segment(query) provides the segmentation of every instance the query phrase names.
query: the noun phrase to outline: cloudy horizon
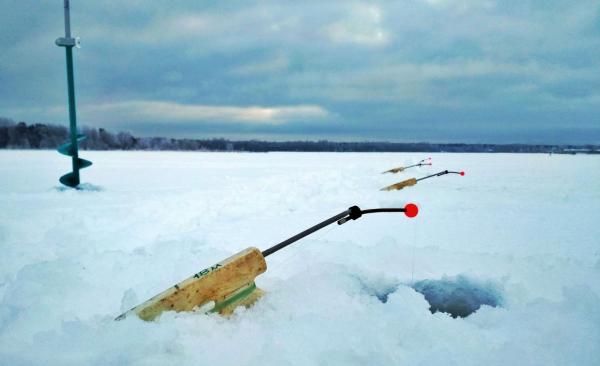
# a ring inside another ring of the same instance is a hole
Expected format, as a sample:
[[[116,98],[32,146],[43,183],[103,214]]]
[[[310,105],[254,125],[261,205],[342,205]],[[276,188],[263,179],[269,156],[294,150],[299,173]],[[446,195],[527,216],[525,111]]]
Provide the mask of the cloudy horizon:
[[[140,0],[116,3],[71,1],[72,33],[82,38],[82,48],[74,50],[78,121],[82,125],[129,131],[140,136],[157,135],[182,138],[221,137],[229,138],[362,140],[491,143],[600,143],[600,3],[585,0],[574,3],[555,1],[514,1],[425,0],[358,2],[197,2],[175,1],[157,3]],[[0,116],[31,122],[66,123],[67,119],[64,51],[54,45],[54,39],[63,34],[62,1],[9,1],[0,15],[0,47]]]

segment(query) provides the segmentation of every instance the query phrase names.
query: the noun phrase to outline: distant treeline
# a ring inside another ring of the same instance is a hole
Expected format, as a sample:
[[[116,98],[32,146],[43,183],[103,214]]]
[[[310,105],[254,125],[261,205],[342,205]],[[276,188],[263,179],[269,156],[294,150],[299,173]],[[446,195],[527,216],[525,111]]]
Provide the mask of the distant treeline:
[[[253,140],[243,141],[235,141],[224,139],[179,139],[159,137],[135,137],[127,132],[112,133],[102,128],[97,129],[85,127],[80,131],[88,137],[80,145],[82,149],[89,150],[164,150],[187,151],[237,151],[258,152],[281,151],[326,152],[506,152],[529,153],[600,153],[600,146],[588,145],[583,146],[573,145],[486,144],[440,143],[346,142],[336,142],[324,140],[318,141],[292,141],[280,142]],[[0,149],[55,149],[69,139],[67,127],[39,123],[29,124],[22,122],[16,123],[9,119],[0,117]]]

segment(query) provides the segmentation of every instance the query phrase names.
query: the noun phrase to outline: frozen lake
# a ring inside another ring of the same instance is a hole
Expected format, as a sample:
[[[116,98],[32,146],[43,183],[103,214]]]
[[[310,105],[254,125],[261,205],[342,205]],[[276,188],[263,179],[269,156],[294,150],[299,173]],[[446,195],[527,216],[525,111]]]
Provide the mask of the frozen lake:
[[[70,160],[52,151],[0,151],[0,364],[5,365],[166,365],[279,365],[600,365],[600,157],[514,154],[315,153],[82,152],[95,165],[81,172],[86,192],[60,189],[57,178],[70,170]],[[252,245],[264,249],[356,204],[362,208],[402,207],[412,201],[421,209],[418,218],[408,219],[401,214],[370,215],[340,227],[331,226],[267,258],[268,271],[257,278],[257,285],[268,293],[255,306],[227,318],[197,313],[164,314],[159,321],[147,323],[133,318],[114,323],[114,316],[200,270]],[[471,316],[455,319],[442,312],[431,314],[424,297],[409,286],[420,280],[454,279],[458,277],[493,286],[501,294],[501,307],[484,306]],[[420,177],[446,169],[466,171],[466,176],[450,175],[429,179],[401,191],[383,192],[378,189],[411,177]],[[399,174],[379,174],[384,170],[416,162],[431,155],[433,167],[414,168]]]

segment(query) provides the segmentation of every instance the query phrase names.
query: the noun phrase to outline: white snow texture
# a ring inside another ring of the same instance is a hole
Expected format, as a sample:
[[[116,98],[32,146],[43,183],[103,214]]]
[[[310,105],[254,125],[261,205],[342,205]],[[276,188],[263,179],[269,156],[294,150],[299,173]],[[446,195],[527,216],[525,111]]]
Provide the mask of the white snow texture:
[[[69,171],[71,161],[53,151],[0,151],[0,365],[532,365],[600,365],[600,156],[576,156],[507,154],[202,153],[148,152],[85,152],[81,155],[95,164],[82,172],[85,190],[59,189],[58,176]],[[145,322],[133,317],[117,322],[113,320],[121,312],[206,267],[252,245],[264,249],[354,205],[364,208],[401,207],[412,201],[420,207],[419,216],[411,220],[400,214],[369,215],[341,226],[332,225],[267,258],[268,269],[256,282],[267,294],[248,310],[240,308],[229,318],[198,313],[165,313],[156,322]],[[444,312],[431,313],[425,297],[410,287],[421,280],[458,279],[492,286],[502,301],[498,307],[484,305],[467,318],[453,318]],[[448,175],[424,181],[400,191],[384,192],[379,188],[412,177],[419,177],[445,169],[466,170],[466,176]],[[413,168],[400,174],[379,174],[385,170],[417,161],[432,156],[433,167]]]

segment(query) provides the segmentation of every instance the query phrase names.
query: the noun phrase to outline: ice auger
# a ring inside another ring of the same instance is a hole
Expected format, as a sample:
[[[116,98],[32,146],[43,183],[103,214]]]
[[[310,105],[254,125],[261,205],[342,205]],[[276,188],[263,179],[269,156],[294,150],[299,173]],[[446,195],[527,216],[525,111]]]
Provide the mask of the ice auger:
[[[399,167],[395,168],[382,172],[382,174],[389,173],[398,173],[403,171],[409,168],[416,167],[426,166],[430,166],[432,165],[431,161],[431,157],[422,160],[415,164],[403,167]]]
[[[74,85],[73,60],[72,50],[74,46],[79,48],[79,38],[75,38],[71,37],[70,26],[70,11],[69,0],[64,0],[64,13],[65,37],[56,38],[55,44],[60,47],[64,47],[66,52],[66,63],[68,91],[68,100],[70,137],[70,141],[62,145],[57,149],[59,153],[72,157],[72,172],[66,174],[60,177],[60,182],[65,185],[70,187],[77,188],[80,183],[80,177],[79,170],[90,166],[93,162],[78,157],[78,143],[85,139],[85,136],[77,133],[76,112]]]
[[[257,276],[265,272],[267,268],[265,258],[279,250],[335,222],[341,225],[351,220],[355,220],[366,214],[382,212],[404,212],[407,217],[411,218],[418,215],[418,207],[413,204],[408,204],[403,208],[385,208],[361,210],[358,206],[354,206],[263,251],[253,247],[248,248],[218,263],[208,267],[117,317],[115,320],[121,320],[133,314],[146,321],[155,320],[163,311],[196,311],[204,313],[219,313],[223,315],[231,314],[239,306],[251,306],[264,292],[257,287],[254,281]]]
[[[430,178],[444,175],[449,174],[458,174],[463,176],[465,175],[464,171],[456,172],[458,171],[450,171],[446,170],[444,171],[427,176],[418,179],[412,178],[390,185],[381,189],[381,191],[385,191],[400,190],[406,187],[416,185],[418,181],[424,180]]]

